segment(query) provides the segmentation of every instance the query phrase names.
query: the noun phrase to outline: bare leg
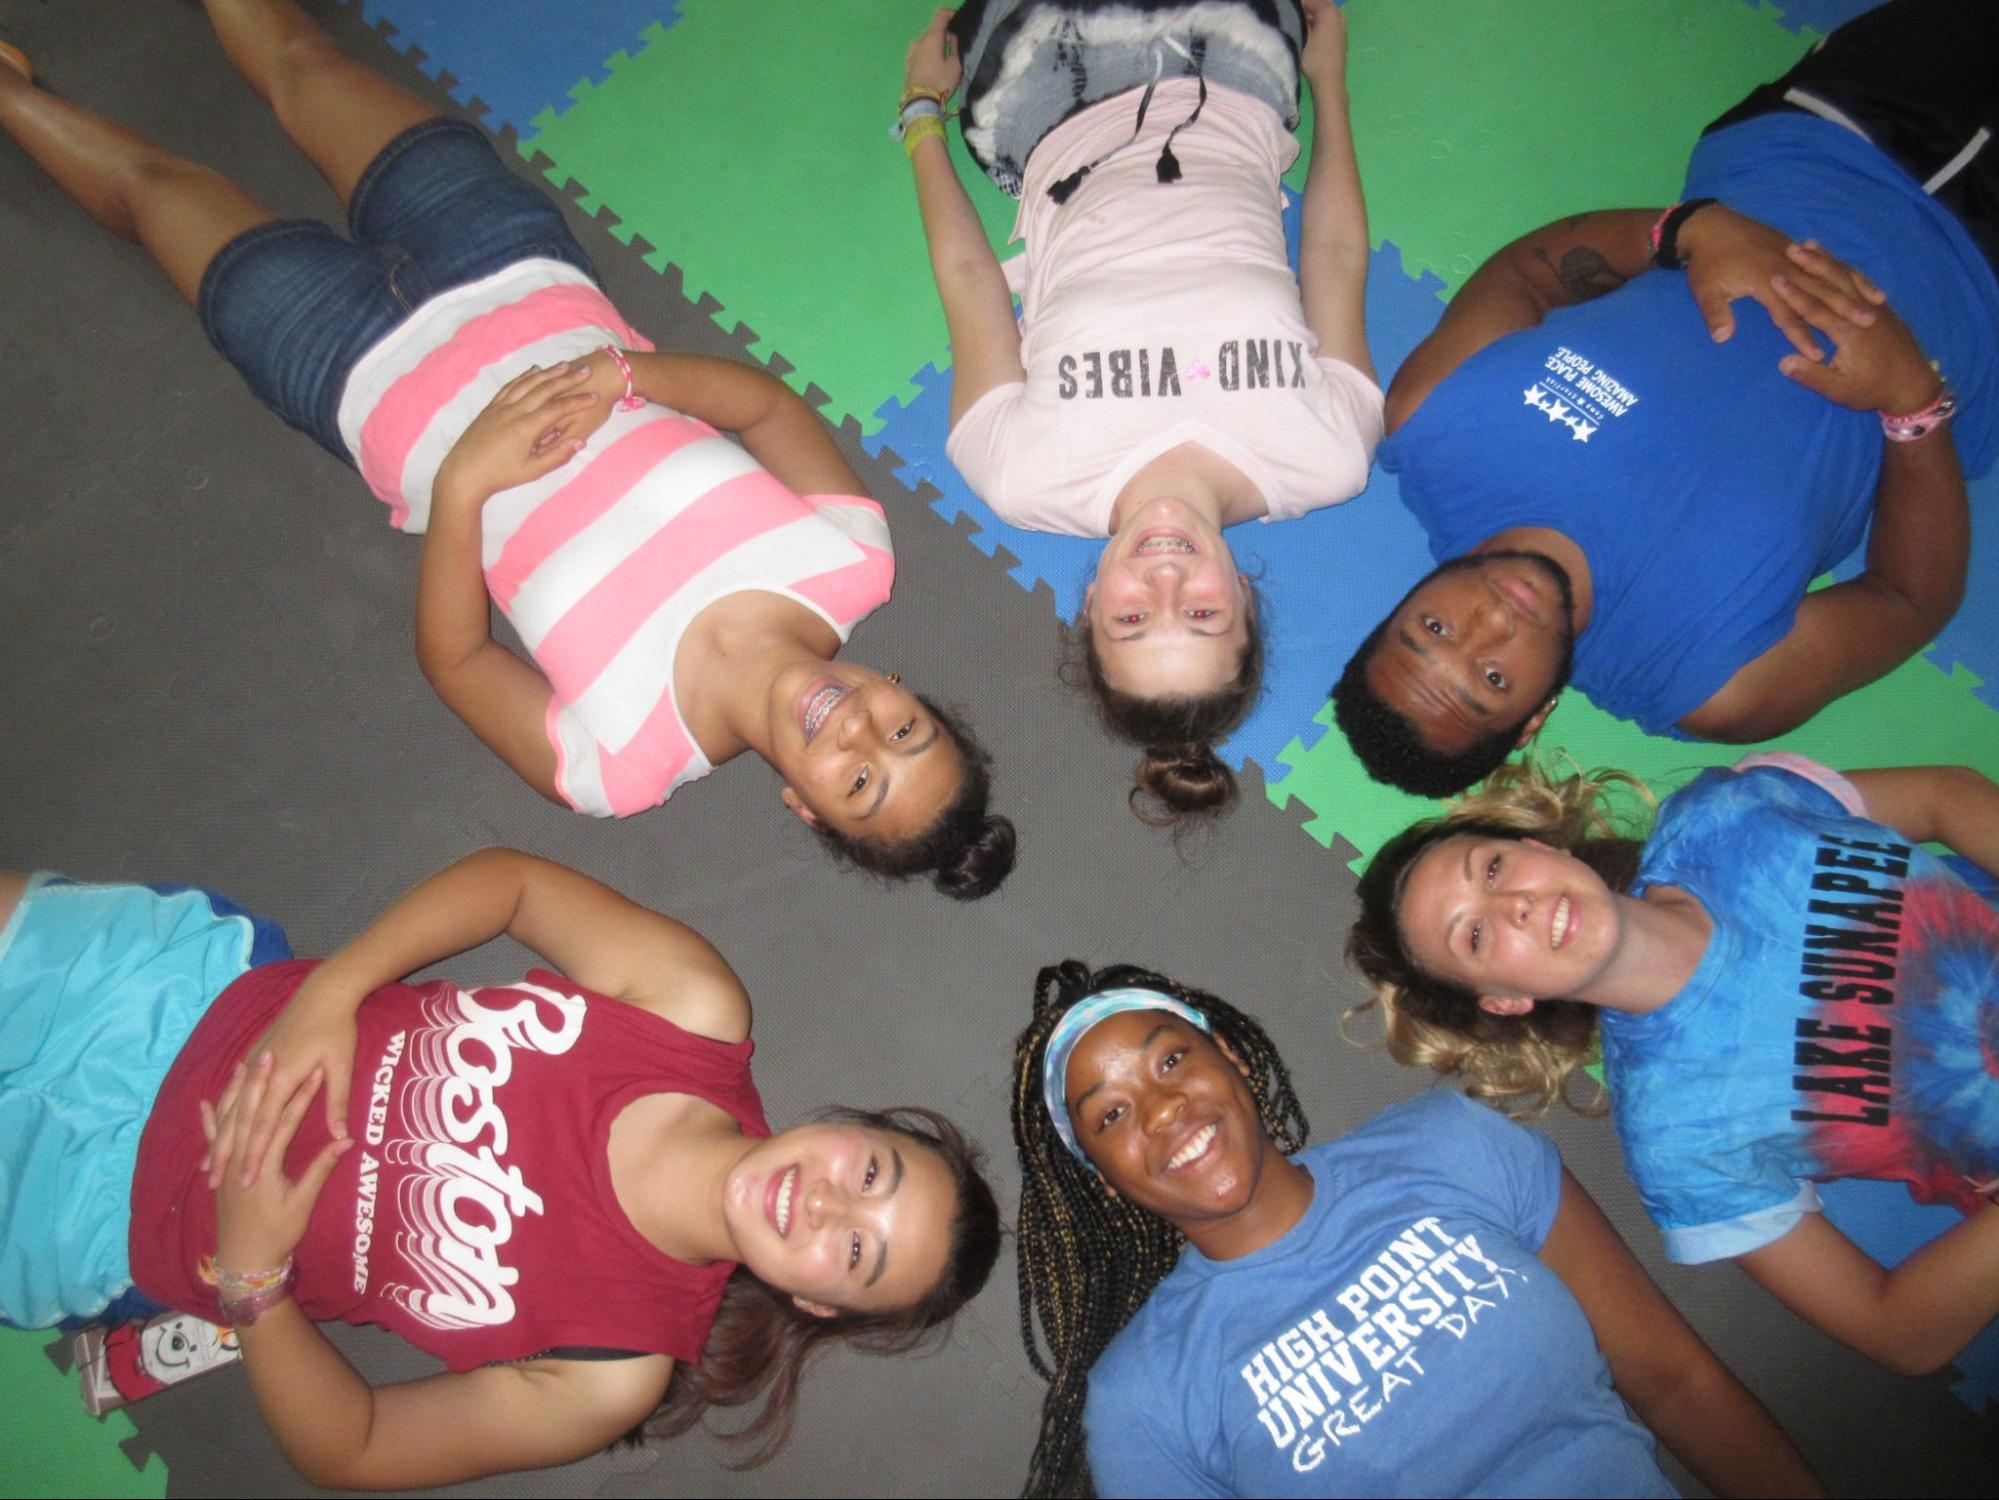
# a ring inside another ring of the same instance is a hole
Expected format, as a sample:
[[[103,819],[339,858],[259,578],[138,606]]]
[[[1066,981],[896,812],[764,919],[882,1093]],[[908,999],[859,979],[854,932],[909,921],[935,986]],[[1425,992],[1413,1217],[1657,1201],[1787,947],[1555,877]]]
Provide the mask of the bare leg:
[[[191,305],[196,302],[203,272],[217,251],[235,236],[276,216],[221,174],[174,156],[133,131],[31,85],[11,69],[0,67],[0,126],[106,229],[145,248]]]
[[[0,927],[4,927],[25,891],[26,876],[12,871],[0,871]]]
[[[287,0],[203,0],[227,56],[254,90],[272,106],[282,127],[333,188],[345,209],[365,169],[388,143],[411,125],[436,117],[438,111],[344,54],[325,31]]]

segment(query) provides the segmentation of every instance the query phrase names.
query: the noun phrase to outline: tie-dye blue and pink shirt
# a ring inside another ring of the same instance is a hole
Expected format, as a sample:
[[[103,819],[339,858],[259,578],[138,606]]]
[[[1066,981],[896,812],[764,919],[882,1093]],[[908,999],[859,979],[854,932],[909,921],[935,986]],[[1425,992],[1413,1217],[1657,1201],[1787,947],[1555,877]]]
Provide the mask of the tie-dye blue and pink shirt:
[[[1999,912],[1939,858],[1868,818],[1860,793],[1841,776],[1796,756],[1751,756],[1732,771],[1710,770],[1665,802],[1632,893],[1660,884],[1691,892],[1713,918],[1712,940],[1688,985],[1662,1008],[1642,1016],[1605,1011],[1601,1025],[1614,1117],[1630,1171],[1675,1260],[1697,1262],[1740,1255],[1777,1240],[1819,1204],[1812,1182],[1847,1177],[1905,1180],[1916,1199],[1978,1206],[1978,1184],[1999,1176]]]

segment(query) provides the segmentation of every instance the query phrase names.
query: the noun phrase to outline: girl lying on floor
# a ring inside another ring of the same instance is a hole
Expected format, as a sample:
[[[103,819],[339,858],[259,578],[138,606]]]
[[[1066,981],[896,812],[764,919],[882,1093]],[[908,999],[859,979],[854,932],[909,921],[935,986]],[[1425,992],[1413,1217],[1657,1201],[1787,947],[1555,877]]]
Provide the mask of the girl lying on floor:
[[[784,777],[783,801],[841,857],[891,877],[930,871],[939,890],[966,900],[994,890],[1013,864],[1013,825],[988,813],[988,760],[963,726],[895,677],[834,660],[856,624],[888,600],[894,569],[887,524],[812,410],[768,373],[698,356],[656,354],[600,292],[587,257],[548,198],[507,170],[475,127],[449,120],[345,55],[287,0],[206,0],[224,50],[341,199],[352,239],[316,221],[280,219],[234,184],[35,86],[19,50],[0,52],[0,125],[104,228],[143,245],[199,314],[213,344],[275,413],[357,468],[402,530],[427,534],[417,600],[416,656],[443,700],[534,789],[583,813],[623,816],[656,805],[721,762],[753,750]],[[532,667],[491,637],[489,594],[535,658]]]
[[[1258,695],[1263,656],[1255,590],[1236,564],[1222,528],[1254,519],[1285,520],[1349,498],[1363,488],[1384,417],[1362,324],[1369,237],[1347,114],[1345,20],[1323,0],[1212,0],[1136,5],[1109,0],[967,0],[957,12],[942,11],[909,50],[902,127],[952,346],[949,456],[978,495],[1012,526],[1108,539],[1073,635],[1077,668],[1109,733],[1145,749],[1132,806],[1151,822],[1222,811],[1234,800],[1234,777],[1211,746],[1243,720]],[[940,114],[963,78],[965,142],[994,183],[1020,199],[1021,281],[1011,288],[952,166]],[[1300,78],[1311,83],[1316,120],[1297,274],[1287,264],[1280,177],[1294,160]]]
[[[1732,770],[1710,770],[1664,802],[1648,839],[1627,836],[1605,799],[1619,772],[1552,779],[1533,765],[1509,766],[1442,818],[1417,825],[1383,847],[1364,876],[1348,957],[1377,990],[1393,1055],[1464,1079],[1469,1092],[1534,1111],[1546,1107],[1600,1041],[1613,1114],[1629,1170],[1675,1261],[1732,1260],[1815,1326],[1898,1371],[1929,1371],[1951,1358],[1999,1313],[1999,1214],[1988,1201],[1999,1180],[1999,910],[1922,844],[1938,840],[1987,871],[1999,871],[1999,785],[1964,767],[1833,772],[1795,755],[1751,755]],[[1850,1176],[1905,1181],[1918,1200],[1951,1202],[1968,1216],[1893,1269],[1884,1269],[1824,1218],[1813,1183]]]
[[[1391,1108],[1342,1138],[1306,1150],[1307,1127],[1282,1059],[1256,1021],[1215,997],[1129,966],[1093,973],[1073,962],[1041,971],[1033,1019],[1016,1044],[1013,1123],[1023,1171],[1019,1267],[1028,1357],[1049,1383],[1027,1494],[1169,1495],[1518,1494],[1670,1495],[1647,1425],[1718,1494],[1820,1493],[1794,1447],[1660,1293],[1546,1139],[1441,1089]]]
[[[235,1327],[255,1399],[291,1462],[312,1483],[341,1488],[417,1488],[581,1458],[637,1427],[672,1435],[712,1408],[765,1400],[746,1433],[766,1456],[787,1436],[800,1368],[816,1347],[839,1338],[882,1353],[910,1349],[980,1290],[998,1253],[998,1212],[971,1144],[927,1110],[834,1111],[772,1135],[750,1076],[749,1001],[724,959],[697,934],[577,873],[509,850],[487,850],[428,879],[324,964],[293,961],[278,929],[199,889],[82,885],[48,876],[0,876],[0,1141],[0,1318],[19,1327],[148,1316],[166,1305]],[[313,1324],[378,1323],[446,1363],[451,1373],[371,1389]],[[550,961],[518,982],[471,989],[401,977],[505,932]]]

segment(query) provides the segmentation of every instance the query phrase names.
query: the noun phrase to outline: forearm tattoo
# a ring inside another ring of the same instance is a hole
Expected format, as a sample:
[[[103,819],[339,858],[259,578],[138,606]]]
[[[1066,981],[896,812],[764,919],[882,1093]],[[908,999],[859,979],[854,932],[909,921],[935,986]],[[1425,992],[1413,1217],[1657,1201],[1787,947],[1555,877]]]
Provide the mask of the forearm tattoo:
[[[1564,252],[1556,263],[1544,249],[1535,249],[1536,259],[1550,271],[1568,296],[1578,302],[1591,300],[1609,293],[1624,285],[1628,278],[1617,271],[1601,253],[1589,246],[1576,246]]]

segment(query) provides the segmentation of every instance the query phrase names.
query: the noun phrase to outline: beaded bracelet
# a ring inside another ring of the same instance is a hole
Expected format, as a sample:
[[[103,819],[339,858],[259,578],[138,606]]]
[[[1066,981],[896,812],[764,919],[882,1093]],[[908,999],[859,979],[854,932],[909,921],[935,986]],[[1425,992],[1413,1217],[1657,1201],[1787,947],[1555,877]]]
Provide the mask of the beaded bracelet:
[[[237,1298],[220,1301],[220,1307],[225,1321],[230,1327],[239,1328],[251,1326],[268,1310],[291,1296],[295,1276],[263,1291]]]
[[[937,105],[941,110],[950,97],[951,90],[927,88],[919,86],[912,86],[905,91],[898,102],[898,114],[906,110],[911,103],[920,99],[929,101]]]
[[[1650,230],[1651,261],[1654,266],[1661,269],[1676,270],[1684,268],[1685,261],[1678,251],[1678,236],[1686,221],[1696,212],[1719,201],[1711,196],[1686,200],[1673,205],[1660,214]]]
[[[1883,411],[1879,416],[1884,435],[1889,441],[1905,443],[1919,440],[1956,415],[1959,407],[1958,397],[1946,381],[1935,399],[1921,410],[1907,414],[1893,414]]]
[[[916,150],[922,140],[932,136],[942,139],[946,139],[946,132],[942,117],[926,116],[913,121],[902,133],[902,143],[906,154],[912,161]]]
[[[263,1271],[237,1272],[220,1268],[212,1256],[203,1256],[197,1268],[200,1279],[217,1290],[217,1299],[224,1317],[233,1326],[250,1326],[264,1312],[289,1296],[297,1278],[296,1258],[288,1254],[279,1266]]]
[[[608,356],[622,373],[625,384],[625,394],[615,402],[617,411],[636,411],[647,404],[645,398],[635,395],[632,369],[623,351],[611,345],[600,346],[599,352]]]

